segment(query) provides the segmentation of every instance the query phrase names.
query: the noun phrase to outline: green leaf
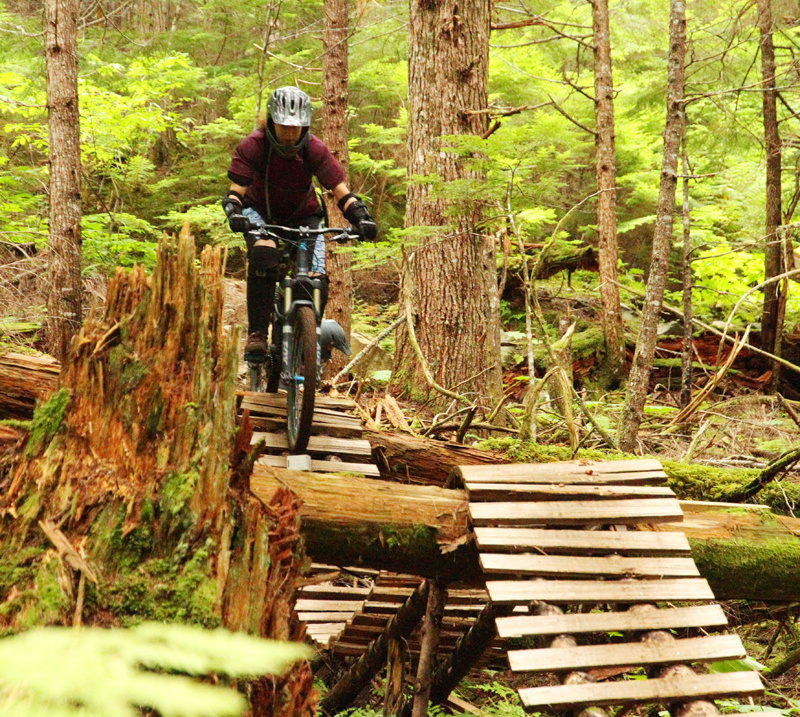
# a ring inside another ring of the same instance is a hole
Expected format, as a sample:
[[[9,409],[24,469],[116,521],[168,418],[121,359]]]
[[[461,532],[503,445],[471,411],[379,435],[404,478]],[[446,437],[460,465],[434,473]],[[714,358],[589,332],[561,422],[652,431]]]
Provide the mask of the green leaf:
[[[0,700],[8,710],[4,714],[44,717],[90,717],[113,714],[117,717],[136,717],[138,707],[152,707],[167,717],[212,717],[241,714],[247,707],[244,697],[232,689],[200,683],[184,675],[224,674],[235,678],[282,673],[292,662],[310,657],[313,651],[305,645],[262,640],[248,635],[221,630],[207,631],[191,626],[146,623],[130,630],[43,628],[0,640]],[[186,674],[158,674],[157,670]]]
[[[765,669],[765,666],[749,656],[748,657],[743,659],[719,661],[710,664],[708,668],[710,673],[724,673],[746,671],[760,671]]]

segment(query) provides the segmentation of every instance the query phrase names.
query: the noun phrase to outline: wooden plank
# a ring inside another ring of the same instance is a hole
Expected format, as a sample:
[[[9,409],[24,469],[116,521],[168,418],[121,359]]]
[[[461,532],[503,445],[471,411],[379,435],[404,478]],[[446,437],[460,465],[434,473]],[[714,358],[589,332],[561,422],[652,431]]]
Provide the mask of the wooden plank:
[[[362,437],[364,429],[360,426],[348,426],[325,421],[314,421],[311,428],[311,435],[318,435],[322,434],[336,437],[357,439]],[[265,432],[277,432],[286,430],[286,418],[256,416],[251,419],[251,426],[254,431]]]
[[[465,486],[469,494],[469,499],[476,502],[505,500],[524,501],[574,500],[595,499],[601,500],[635,498],[661,498],[676,497],[668,486],[612,485],[505,483],[469,483]]]
[[[329,585],[309,585],[301,589],[299,595],[300,599],[308,598],[311,599],[331,599],[342,600],[350,598],[363,600],[370,594],[371,588],[365,587],[331,586]]]
[[[538,503],[495,502],[489,503],[469,503],[469,510],[473,521],[477,526],[500,522],[510,525],[541,524],[556,525],[630,524],[680,521],[682,517],[682,512],[676,499],[651,499],[647,500],[611,500],[590,502],[570,501],[553,501]]]
[[[351,625],[359,627],[364,626],[368,626],[372,627],[379,626],[385,626],[391,615],[370,614],[356,612],[349,621]],[[463,632],[475,622],[475,617],[461,617],[445,615],[442,621],[443,627],[446,626]]]
[[[629,461],[585,461],[532,464],[464,465],[455,467],[454,473],[463,483],[473,482],[528,483],[575,482],[620,483],[638,482],[642,484],[655,482],[662,483],[667,479],[660,461],[653,459],[638,459]]]
[[[498,634],[501,638],[511,638],[527,636],[570,634],[617,631],[637,631],[702,627],[723,626],[727,625],[727,619],[723,610],[718,604],[658,609],[643,611],[576,613],[548,616],[521,615],[495,618]]]
[[[617,552],[627,555],[690,554],[690,546],[684,533],[674,532],[615,531],[558,530],[519,528],[476,527],[474,531],[476,536],[478,547],[482,550],[491,549],[496,551],[513,552],[537,549],[550,553],[572,552]]]
[[[308,453],[314,453],[333,454],[371,457],[371,448],[369,442],[365,440],[337,438],[329,438],[322,436],[311,436],[309,440]],[[254,432],[251,444],[252,446],[263,437],[266,443],[266,447],[271,449],[288,450],[288,445],[286,434]]]
[[[322,634],[335,635],[341,633],[346,626],[346,622],[338,622],[336,623],[318,623],[307,625],[306,630],[308,635],[318,635]]]
[[[307,623],[332,622],[346,622],[358,613],[337,611],[329,612],[313,612],[298,612],[298,617],[300,621]]]
[[[702,578],[681,578],[664,580],[628,580],[606,581],[574,580],[487,581],[486,585],[492,602],[501,603],[522,603],[538,600],[547,602],[591,604],[609,602],[637,603],[671,601],[706,601],[713,600],[714,596],[706,580]]]
[[[316,460],[312,459],[310,463],[312,472],[345,473],[354,473],[366,476],[379,477],[380,473],[379,469],[373,464],[338,461]],[[257,459],[257,463],[286,468],[286,456],[276,456],[263,454]]]
[[[241,391],[236,394],[243,396],[242,403],[246,401],[259,405],[272,406],[286,406],[286,396],[285,392],[271,393],[266,393],[246,391]],[[315,405],[320,407],[329,408],[338,408],[344,410],[354,410],[355,403],[350,399],[340,398],[334,398],[317,394],[315,398]]]
[[[475,589],[449,589],[447,603],[450,605],[466,605],[478,603],[484,605],[488,600],[488,594],[484,589],[479,588]],[[371,598],[378,601],[389,602],[404,602],[407,597],[413,592],[413,588],[395,587],[385,587],[382,585],[375,585],[372,589]]]
[[[295,608],[298,612],[349,612],[353,613],[362,607],[364,601],[325,600],[299,598],[296,602]]]
[[[757,672],[738,672],[640,680],[564,685],[520,689],[519,693],[525,707],[531,709],[568,706],[578,708],[586,706],[626,705],[636,703],[664,703],[681,702],[701,698],[712,699],[731,696],[759,696],[765,691]]]
[[[286,419],[287,415],[287,409],[285,405],[277,406],[262,405],[248,400],[244,400],[240,407],[240,411],[249,410],[251,419],[263,417],[278,418]],[[315,421],[319,420],[324,421],[333,421],[344,424],[353,424],[361,426],[361,419],[356,415],[339,410],[324,408],[316,404],[313,416]]]
[[[362,611],[363,613],[393,614],[397,610],[400,603],[396,602],[382,602],[369,600],[365,602]],[[454,604],[449,604],[445,606],[445,613],[466,614],[479,612],[485,607],[485,603],[471,603],[462,605]]]
[[[597,645],[589,645],[561,648],[510,650],[508,656],[511,669],[516,672],[555,672],[567,670],[579,670],[594,667],[663,665],[664,664],[705,662],[745,658],[746,652],[738,636],[732,634],[699,637],[675,640],[667,643],[652,643],[638,642]]]
[[[570,577],[592,576],[671,577],[698,577],[699,572],[692,558],[678,558],[622,557],[618,556],[600,557],[570,556],[554,556],[527,554],[482,553],[479,557],[484,572],[492,574],[531,575]]]

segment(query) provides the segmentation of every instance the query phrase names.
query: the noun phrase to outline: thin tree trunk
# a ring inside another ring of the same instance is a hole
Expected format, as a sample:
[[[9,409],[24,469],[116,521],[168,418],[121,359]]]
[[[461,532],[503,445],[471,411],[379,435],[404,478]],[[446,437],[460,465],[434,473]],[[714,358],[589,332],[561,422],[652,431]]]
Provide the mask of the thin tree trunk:
[[[428,707],[440,637],[441,625],[447,598],[447,588],[437,581],[431,581],[428,597],[427,610],[422,622],[420,653],[414,691],[412,717],[427,717]]]
[[[625,370],[624,333],[621,317],[620,296],[617,281],[617,259],[618,255],[616,201],[616,171],[612,65],[608,8],[608,0],[592,0],[594,35],[595,102],[596,126],[596,171],[598,188],[597,211],[599,246],[599,271],[601,300],[603,308],[603,325],[606,348],[604,364],[604,383],[610,388],[617,386]]]
[[[349,184],[348,123],[348,76],[348,0],[324,0],[325,29],[323,69],[323,132],[326,143],[345,171],[346,180]],[[344,245],[339,245],[329,242],[327,246],[327,271],[330,281],[330,294],[326,312],[327,317],[336,320],[342,327],[349,339],[351,329],[352,293],[351,255]],[[331,226],[344,226],[346,223],[332,196],[326,192],[326,205]],[[345,364],[347,359],[337,351],[326,369],[326,377],[334,376]]]
[[[693,329],[691,244],[691,232],[689,198],[689,171],[688,152],[686,144],[686,124],[685,115],[682,130],[683,199],[682,215],[683,219],[683,333],[682,356],[682,384],[680,402],[681,408],[686,408],[691,402],[692,395],[693,363]]]
[[[778,230],[781,224],[781,150],[777,116],[777,93],[775,83],[775,54],[773,40],[773,18],[771,10],[771,0],[758,0],[758,21],[762,66],[762,98],[766,161],[766,211],[765,234],[765,279],[779,275],[782,269],[780,236]],[[778,321],[779,312],[778,283],[764,287],[764,299],[761,334],[761,349],[774,354],[778,334],[781,330]],[[765,363],[765,368],[774,366]]]
[[[670,45],[668,67],[668,98],[660,188],[649,276],[638,338],[620,424],[619,445],[622,450],[632,452],[636,449],[636,441],[644,410],[656,343],[658,322],[668,275],[674,216],[678,164],[683,108],[686,42],[685,0],[670,0]]]
[[[78,65],[77,42],[77,27],[78,5],[76,0],[45,0],[46,41],[45,39],[49,128],[49,155],[50,171],[49,204],[50,208],[48,285],[46,337],[49,352],[62,361],[66,355],[71,341],[82,323],[81,255],[81,178],[80,133],[77,79]]]
[[[388,647],[386,683],[384,703],[384,717],[399,717],[402,713],[405,703],[405,697],[404,693],[406,668],[408,661],[408,653],[405,641],[401,639],[390,639]]]
[[[499,298],[497,288],[494,238],[485,236],[477,227],[481,212],[474,202],[464,202],[455,219],[447,216],[448,202],[433,195],[431,185],[412,182],[408,185],[405,226],[420,228],[418,242],[406,246],[401,292],[411,298],[415,334],[435,381],[447,389],[455,389],[493,407],[501,397]],[[409,44],[409,96],[408,177],[437,174],[445,184],[465,178],[477,178],[440,140],[445,135],[484,134],[487,124],[486,114],[467,114],[465,110],[484,110],[487,105],[487,89],[490,5],[488,0],[426,2],[412,1],[410,9]],[[407,340],[408,326],[399,328],[394,383],[403,389],[425,397],[431,390],[411,343]]]
[[[254,129],[258,129],[262,124],[266,115],[263,105],[264,83],[264,77],[267,54],[271,39],[272,31],[276,26],[281,7],[281,0],[277,0],[277,2],[269,4],[266,9],[266,18],[264,23],[263,40],[263,44],[259,58],[258,70],[257,75],[258,85],[256,107],[254,118]]]

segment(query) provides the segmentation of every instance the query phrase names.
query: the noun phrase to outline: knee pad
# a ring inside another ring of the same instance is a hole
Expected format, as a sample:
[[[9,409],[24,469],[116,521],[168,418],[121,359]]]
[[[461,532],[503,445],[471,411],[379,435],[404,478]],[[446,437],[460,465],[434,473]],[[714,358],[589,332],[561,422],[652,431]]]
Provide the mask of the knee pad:
[[[280,277],[281,252],[278,248],[265,245],[255,245],[250,248],[249,254],[248,277],[256,276],[265,278],[272,281],[278,281]]]

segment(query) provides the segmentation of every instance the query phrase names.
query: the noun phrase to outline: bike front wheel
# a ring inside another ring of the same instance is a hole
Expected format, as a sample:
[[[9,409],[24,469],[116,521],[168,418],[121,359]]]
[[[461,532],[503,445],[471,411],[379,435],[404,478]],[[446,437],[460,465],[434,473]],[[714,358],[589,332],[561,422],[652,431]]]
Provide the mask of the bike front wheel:
[[[307,447],[311,432],[314,409],[317,368],[316,321],[313,309],[308,306],[302,306],[297,309],[294,318],[289,358],[289,382],[287,388],[287,432],[289,449],[294,454],[303,453]]]

